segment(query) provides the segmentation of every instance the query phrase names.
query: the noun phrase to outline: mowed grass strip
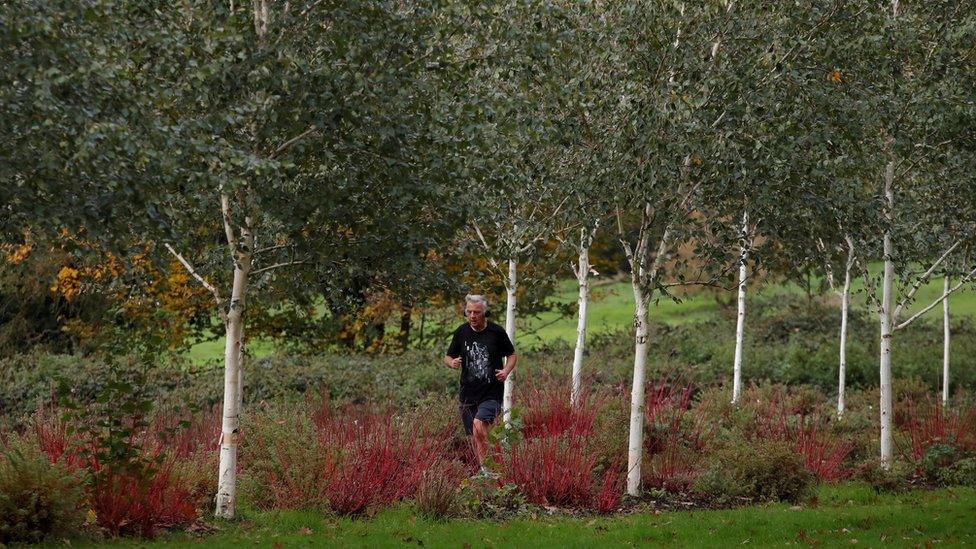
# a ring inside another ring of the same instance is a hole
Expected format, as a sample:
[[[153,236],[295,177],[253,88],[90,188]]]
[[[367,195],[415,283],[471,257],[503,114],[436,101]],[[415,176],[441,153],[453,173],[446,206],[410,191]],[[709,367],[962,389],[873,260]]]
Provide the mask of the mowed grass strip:
[[[182,532],[152,541],[120,541],[113,544],[153,547],[181,547],[189,545],[238,548],[245,546],[268,547],[326,546],[335,547],[528,547],[662,546],[667,545],[699,547],[801,545],[889,547],[962,546],[976,544],[976,488],[959,488],[880,495],[860,483],[821,488],[817,504],[794,506],[779,504],[726,510],[643,512],[617,517],[532,517],[502,522],[463,520],[434,521],[417,515],[411,506],[405,505],[382,512],[371,518],[335,519],[313,511],[243,512],[239,522],[219,524],[215,534],[197,537]]]

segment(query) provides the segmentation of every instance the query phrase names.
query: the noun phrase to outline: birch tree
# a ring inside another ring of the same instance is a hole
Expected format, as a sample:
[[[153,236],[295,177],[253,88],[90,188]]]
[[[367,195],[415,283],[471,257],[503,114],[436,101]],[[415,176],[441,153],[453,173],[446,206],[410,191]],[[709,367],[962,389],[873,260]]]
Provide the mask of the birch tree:
[[[714,210],[707,204],[719,187],[712,174],[720,169],[710,161],[709,137],[724,108],[710,106],[734,102],[735,92],[715,85],[720,74],[735,70],[714,45],[734,26],[727,4],[677,5],[638,2],[614,9],[607,17],[606,40],[613,52],[614,66],[608,70],[600,108],[614,119],[624,121],[620,133],[599,143],[618,159],[619,180],[615,182],[617,233],[629,265],[634,302],[634,363],[628,448],[627,492],[635,496],[640,492],[646,370],[649,341],[648,314],[651,301],[668,296],[670,286],[703,281],[684,276],[685,258],[675,252],[683,243],[692,243],[701,254],[696,260],[709,267],[708,243],[693,236],[706,234]]]
[[[534,287],[537,281],[524,278],[521,266],[543,263],[538,251],[543,244],[550,242],[563,219],[562,213],[568,199],[560,183],[553,175],[554,156],[558,150],[550,119],[554,108],[557,73],[555,69],[571,43],[559,34],[565,17],[563,6],[525,3],[507,3],[503,13],[489,9],[488,20],[472,24],[470,40],[482,54],[481,63],[474,73],[469,96],[479,109],[477,147],[470,155],[478,158],[471,171],[478,191],[470,196],[470,226],[474,240],[480,244],[497,280],[501,281],[506,293],[505,328],[511,340],[516,343],[516,320],[521,287]],[[516,376],[510,374],[505,382],[503,409],[506,426],[510,420]]]
[[[836,294],[841,300],[841,315],[839,337],[838,384],[837,411],[838,417],[843,416],[845,408],[846,372],[847,361],[846,356],[848,328],[848,321],[850,305],[852,275],[857,258],[855,245],[853,239],[849,236],[845,236],[846,254],[844,264],[844,277],[842,285],[838,288],[836,284],[832,265],[821,239],[820,243],[821,251],[827,258],[825,262],[826,276],[830,290]]]
[[[883,28],[884,48],[859,50],[859,58],[850,62],[874,82],[876,96],[869,101],[878,108],[868,111],[876,135],[872,155],[884,159],[879,174],[883,229],[881,235],[883,270],[880,278],[867,281],[880,329],[880,455],[883,466],[890,467],[893,458],[892,431],[892,342],[896,334],[971,280],[976,271],[966,272],[938,298],[903,320],[918,291],[972,235],[972,228],[952,232],[959,237],[935,252],[932,246],[916,246],[912,236],[920,228],[952,225],[965,226],[972,222],[972,150],[963,144],[973,138],[970,125],[972,106],[965,98],[972,93],[973,60],[971,54],[973,14],[957,1],[905,5],[894,0],[881,11],[866,9],[864,20],[874,28]],[[901,295],[896,297],[895,274],[902,274]],[[930,204],[941,204],[941,215],[931,215]],[[924,267],[916,272],[914,266],[921,262]],[[945,213],[957,214],[947,220]]]
[[[861,230],[867,216],[862,205],[864,192],[854,192],[860,184],[856,151],[862,135],[860,129],[846,122],[858,115],[860,106],[845,98],[838,79],[836,49],[832,46],[847,32],[860,7],[843,1],[826,7],[792,6],[787,10],[760,14],[748,12],[755,6],[735,6],[742,12],[736,23],[745,30],[758,23],[761,28],[753,47],[737,42],[722,46],[737,64],[720,85],[737,89],[737,101],[714,106],[717,157],[720,161],[727,190],[718,198],[728,203],[714,207],[719,211],[740,211],[735,219],[725,213],[721,220],[738,230],[736,342],[733,357],[732,401],[736,403],[741,393],[745,367],[746,288],[757,273],[793,277],[812,269],[822,270],[823,260],[817,241],[830,241],[832,258],[834,244],[843,241],[845,229],[851,235]]]
[[[741,395],[742,361],[742,353],[744,341],[745,315],[746,287],[748,271],[748,261],[751,244],[748,211],[743,213],[740,243],[740,250],[738,276],[737,315],[733,371],[733,388],[732,403],[736,403]]]
[[[77,174],[67,195],[68,214],[48,223],[57,230],[64,226],[107,239],[141,237],[177,259],[196,280],[211,292],[225,331],[223,415],[216,515],[232,518],[236,503],[236,465],[240,423],[243,340],[248,306],[261,295],[316,292],[323,286],[306,282],[340,277],[358,262],[354,252],[379,241],[425,233],[426,227],[409,228],[411,203],[440,204],[444,181],[424,152],[433,123],[424,108],[435,100],[436,78],[425,70],[442,56],[435,44],[424,41],[431,13],[421,8],[366,2],[348,8],[310,2],[275,5],[262,0],[232,9],[206,2],[143,7],[104,1],[73,11],[45,3],[43,15],[63,25],[103,24],[97,41],[70,28],[54,38],[42,34],[38,42],[62,39],[53,62],[40,53],[14,77],[24,116],[3,117],[4,126],[21,128],[45,109],[74,115],[50,120],[52,128],[42,140],[34,136],[19,149],[47,158],[49,176],[41,176],[28,156],[13,176],[32,186],[71,173]],[[42,105],[29,102],[47,83],[30,79],[30,71],[50,70],[45,64],[71,68],[66,81],[86,90],[94,77],[96,93],[65,93]],[[104,219],[106,212],[125,212],[124,217]],[[86,203],[105,204],[105,208],[85,209]],[[77,60],[77,66],[61,63],[65,59]],[[380,202],[392,211],[377,211]]]
[[[614,148],[607,146],[613,135],[624,121],[617,118],[614,112],[601,109],[606,81],[611,69],[609,60],[599,54],[605,47],[600,29],[602,8],[573,2],[562,7],[559,33],[556,38],[560,48],[552,58],[552,76],[547,79],[545,115],[552,129],[549,141],[551,153],[550,173],[564,205],[552,224],[556,239],[577,258],[569,264],[577,285],[577,325],[572,367],[570,374],[570,406],[578,406],[581,400],[591,276],[598,274],[590,262],[590,250],[600,231],[612,230],[613,197],[606,194],[618,175]]]

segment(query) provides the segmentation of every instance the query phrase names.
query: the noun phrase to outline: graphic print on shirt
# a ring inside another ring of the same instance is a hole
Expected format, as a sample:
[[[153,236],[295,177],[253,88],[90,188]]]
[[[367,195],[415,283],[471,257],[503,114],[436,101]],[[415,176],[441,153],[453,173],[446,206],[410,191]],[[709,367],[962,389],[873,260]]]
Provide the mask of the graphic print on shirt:
[[[470,343],[466,343],[465,346],[468,362],[468,375],[469,379],[485,381],[491,381],[489,353],[488,347],[484,344],[476,341]]]

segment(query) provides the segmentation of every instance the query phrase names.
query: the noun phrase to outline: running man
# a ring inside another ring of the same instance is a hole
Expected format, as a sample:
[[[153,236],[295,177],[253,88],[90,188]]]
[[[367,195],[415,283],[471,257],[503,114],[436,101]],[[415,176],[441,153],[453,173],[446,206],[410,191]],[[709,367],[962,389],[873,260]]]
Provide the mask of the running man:
[[[459,412],[467,435],[473,437],[473,446],[481,473],[488,474],[483,464],[487,454],[487,436],[493,422],[501,413],[505,381],[517,365],[517,357],[513,344],[503,328],[487,320],[489,314],[488,301],[483,295],[466,295],[465,300],[465,316],[467,321],[456,330],[443,361],[447,367],[460,370]]]

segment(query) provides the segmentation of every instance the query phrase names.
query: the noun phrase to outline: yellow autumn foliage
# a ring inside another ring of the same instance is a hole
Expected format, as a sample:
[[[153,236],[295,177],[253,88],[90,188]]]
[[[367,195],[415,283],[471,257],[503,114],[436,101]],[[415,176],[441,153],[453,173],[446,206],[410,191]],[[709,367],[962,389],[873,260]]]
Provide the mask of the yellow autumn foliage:
[[[79,270],[70,266],[63,266],[57,273],[55,282],[51,288],[52,292],[63,297],[70,302],[81,294],[81,274]]]
[[[145,250],[134,254],[128,258],[121,258],[110,252],[104,252],[97,263],[78,267],[67,265],[61,267],[50,290],[70,302],[85,294],[100,295],[115,303],[123,321],[131,328],[144,332],[157,332],[170,346],[180,346],[191,334],[191,321],[199,315],[209,313],[213,306],[212,296],[192,279],[175,259],[161,269],[151,260],[148,245]],[[99,333],[97,321],[85,322],[78,319],[70,319],[61,328],[82,340],[88,340]]]
[[[29,243],[19,245],[11,244],[4,244],[1,248],[7,262],[15,265],[24,261],[33,249],[33,244]]]

